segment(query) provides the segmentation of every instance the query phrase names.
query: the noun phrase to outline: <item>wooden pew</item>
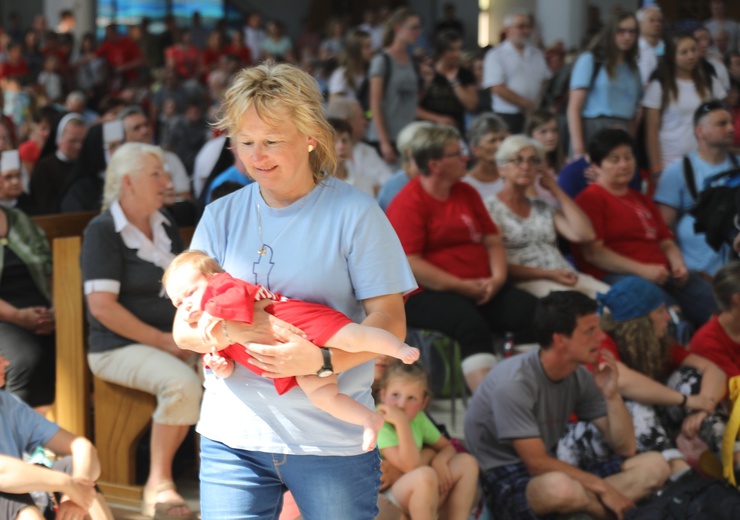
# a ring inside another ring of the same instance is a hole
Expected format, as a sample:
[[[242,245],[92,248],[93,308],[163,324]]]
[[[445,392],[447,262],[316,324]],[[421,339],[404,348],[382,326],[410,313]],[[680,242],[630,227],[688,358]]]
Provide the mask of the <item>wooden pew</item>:
[[[82,233],[87,224],[97,213],[37,217],[33,218],[53,241],[52,248],[54,271],[54,303],[57,325],[57,372],[55,418],[60,425],[76,434],[93,439],[97,448],[102,471],[99,483],[109,500],[139,506],[142,488],[135,486],[135,465],[136,445],[148,428],[157,399],[149,394],[106,382],[91,376],[86,359],[86,336],[84,300],[79,258],[81,253]],[[184,228],[180,232],[187,245],[193,233],[193,228]],[[93,382],[94,407],[91,409],[91,377]]]
[[[87,365],[85,353],[85,318],[82,303],[82,284],[79,266],[79,254],[82,234],[89,221],[99,213],[91,210],[91,212],[36,216],[32,217],[35,223],[43,229],[52,248],[53,264],[53,304],[56,315],[56,395],[53,413],[54,420],[64,428],[78,435],[92,438],[92,431],[90,409],[90,387],[91,375]]]

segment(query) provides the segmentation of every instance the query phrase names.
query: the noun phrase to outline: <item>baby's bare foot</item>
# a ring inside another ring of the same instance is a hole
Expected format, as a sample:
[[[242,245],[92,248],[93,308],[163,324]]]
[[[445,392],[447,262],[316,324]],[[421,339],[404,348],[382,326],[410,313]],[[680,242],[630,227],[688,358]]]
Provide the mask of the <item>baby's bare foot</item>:
[[[416,348],[408,345],[404,345],[399,348],[397,352],[396,357],[406,364],[411,364],[420,358],[420,351]]]
[[[363,440],[362,445],[363,451],[370,451],[375,447],[377,440],[377,436],[385,421],[383,415],[376,413],[372,413],[371,417],[364,423]]]

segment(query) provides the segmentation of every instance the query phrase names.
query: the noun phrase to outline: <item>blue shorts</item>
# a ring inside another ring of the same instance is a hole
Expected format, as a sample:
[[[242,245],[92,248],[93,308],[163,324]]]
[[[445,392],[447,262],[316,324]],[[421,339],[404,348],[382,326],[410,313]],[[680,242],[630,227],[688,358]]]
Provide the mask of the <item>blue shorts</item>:
[[[530,508],[526,498],[526,489],[532,477],[524,464],[520,462],[495,468],[482,474],[481,481],[487,505],[496,520],[536,520],[555,518],[558,515],[537,516]],[[596,462],[580,469],[603,478],[613,475],[622,471],[621,466],[624,460],[621,456],[610,460]]]
[[[228,520],[232,519],[277,520],[282,509],[283,494],[290,489],[304,520],[374,520],[378,513],[377,502],[380,483],[380,459],[378,450],[352,456],[289,455],[236,449],[201,436],[200,502],[202,520]]]

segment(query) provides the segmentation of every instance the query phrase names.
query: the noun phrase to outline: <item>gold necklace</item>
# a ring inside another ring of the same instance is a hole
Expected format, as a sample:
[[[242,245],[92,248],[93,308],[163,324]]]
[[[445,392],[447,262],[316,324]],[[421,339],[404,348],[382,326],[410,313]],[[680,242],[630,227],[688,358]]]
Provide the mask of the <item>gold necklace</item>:
[[[261,206],[258,199],[257,204],[258,230],[261,247],[256,252],[261,256],[266,256],[268,244],[263,241],[261,214]],[[270,242],[275,243],[285,229],[287,229],[300,213],[305,205],[307,198],[307,194],[303,199],[303,200],[295,215],[286,223]]]

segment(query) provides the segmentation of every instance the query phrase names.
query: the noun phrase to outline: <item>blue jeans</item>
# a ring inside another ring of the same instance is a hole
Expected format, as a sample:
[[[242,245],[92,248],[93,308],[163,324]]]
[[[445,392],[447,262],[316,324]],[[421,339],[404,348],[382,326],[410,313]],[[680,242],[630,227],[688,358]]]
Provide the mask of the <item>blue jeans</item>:
[[[286,490],[291,491],[304,520],[373,520],[379,512],[376,505],[380,483],[380,459],[377,449],[357,456],[333,456],[287,455],[234,449],[202,436],[201,442],[200,493],[202,520],[256,519],[265,520],[277,520],[281,512],[283,495]]]
[[[713,314],[717,312],[717,306],[713,297],[711,284],[691,270],[686,284],[678,287],[671,276],[663,286],[658,286],[663,292],[666,305],[671,306],[677,305],[681,308],[684,318],[691,322],[697,329],[709,320]],[[602,280],[612,286],[619,280],[631,275],[609,273]]]

